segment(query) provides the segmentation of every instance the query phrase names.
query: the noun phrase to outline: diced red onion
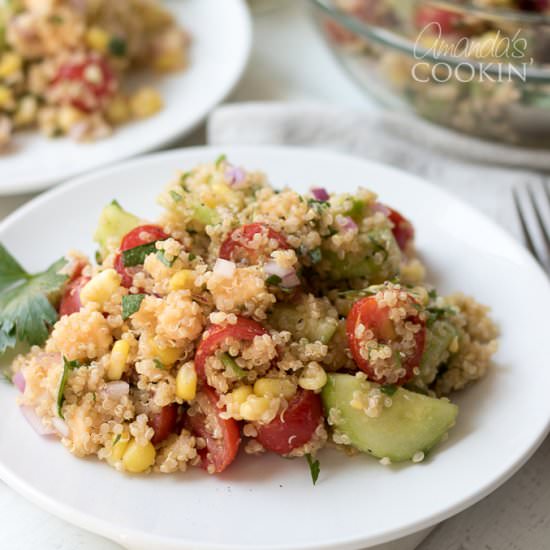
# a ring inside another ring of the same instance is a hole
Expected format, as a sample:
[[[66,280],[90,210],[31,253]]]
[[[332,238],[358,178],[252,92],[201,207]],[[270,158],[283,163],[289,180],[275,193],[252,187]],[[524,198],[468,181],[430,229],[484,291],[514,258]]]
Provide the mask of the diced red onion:
[[[294,268],[287,268],[280,266],[276,261],[271,261],[266,263],[263,268],[265,273],[269,275],[275,275],[283,279],[288,276],[295,273]]]
[[[106,384],[105,388],[105,392],[111,397],[118,398],[125,396],[129,394],[129,383],[122,381],[113,381],[115,382],[110,382]]]
[[[384,216],[388,217],[390,215],[390,211],[388,207],[385,205],[379,202],[375,202],[372,206],[372,210],[375,212],[380,212],[385,215]]]
[[[324,188],[312,188],[311,191],[312,196],[317,200],[320,201],[324,202],[329,201],[330,198],[328,193],[326,189]]]
[[[225,170],[224,176],[226,180],[231,186],[236,187],[243,183],[246,179],[246,172],[240,167],[236,167],[232,165],[228,165]]]
[[[336,221],[340,228],[341,228],[345,231],[350,231],[359,229],[356,223],[351,217],[338,215],[337,217],[336,215]]]
[[[20,370],[13,376],[12,380],[14,384],[18,389],[21,393],[24,393],[26,385],[26,382],[23,374]]]
[[[20,406],[20,410],[27,421],[35,431],[37,433],[42,436],[51,435],[55,433],[52,429],[45,427],[41,419],[33,408],[29,406],[24,405]]]
[[[236,266],[234,262],[218,258],[214,266],[213,271],[215,274],[224,277],[229,278],[234,276],[236,270]]]
[[[69,438],[70,431],[69,427],[66,422],[62,419],[57,417],[52,418],[52,423],[55,429],[58,433],[60,435],[65,438]]]
[[[281,286],[285,288],[293,288],[298,286],[302,283],[295,272],[292,273],[282,278]]]

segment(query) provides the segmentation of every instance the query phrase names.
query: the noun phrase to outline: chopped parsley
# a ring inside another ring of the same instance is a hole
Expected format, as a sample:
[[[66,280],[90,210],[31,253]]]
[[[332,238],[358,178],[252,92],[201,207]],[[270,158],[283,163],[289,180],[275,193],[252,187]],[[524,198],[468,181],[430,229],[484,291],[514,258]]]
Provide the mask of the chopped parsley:
[[[133,294],[131,295],[126,295],[122,297],[122,319],[125,320],[138,311],[142,302],[145,297],[145,294]]]
[[[115,447],[120,440],[121,438],[121,434],[117,434],[113,441],[112,446]]]
[[[225,368],[229,368],[234,374],[237,378],[242,379],[247,375],[246,371],[239,367],[234,358],[230,356],[226,351],[220,355],[220,360]]]
[[[188,257],[188,261],[194,261],[192,260],[196,259],[196,255],[193,253],[189,253]]]
[[[116,57],[124,57],[127,52],[127,44],[125,39],[121,37],[117,36],[113,36],[109,42],[108,47],[110,54]]]
[[[60,418],[64,419],[62,408],[65,398],[65,389],[68,378],[71,371],[81,366],[78,361],[68,361],[63,355],[63,371],[60,382],[58,391],[57,402],[57,413]]]
[[[182,199],[182,195],[171,189],[169,193],[170,195],[174,201],[175,202],[180,202]]]
[[[388,256],[388,252],[383,244],[370,234],[368,237],[372,245],[373,245],[374,253],[381,252],[383,255],[383,261],[387,260]]]
[[[157,358],[155,358],[154,361],[155,367],[158,369],[162,370],[166,370],[166,366]]]
[[[282,278],[280,276],[273,274],[266,279],[266,283],[269,285],[273,285],[277,286],[278,285],[282,282]]]
[[[305,455],[307,461],[310,469],[311,478],[314,486],[315,486],[319,476],[320,472],[320,464],[319,460],[314,460],[312,456],[309,453]]]
[[[67,276],[58,273],[67,262],[64,258],[59,259],[45,271],[37,274],[30,274],[12,257],[4,246],[0,244],[0,354],[8,348],[14,347],[17,341],[35,345],[42,345],[48,337],[49,329],[55,322],[59,316],[47,297],[60,291],[67,280]]]
[[[310,198],[307,201],[308,205],[314,209],[317,213],[318,214],[322,214],[323,210],[329,207],[329,203],[326,201],[322,201]]]
[[[157,241],[141,245],[122,251],[122,259],[124,267],[131,267],[144,264],[145,259],[148,255],[157,251],[156,246],[156,242]]]
[[[456,310],[452,307],[437,307],[434,306],[426,308],[426,312],[428,316],[426,323],[428,327],[432,327],[435,322],[448,316],[456,315]]]
[[[227,156],[225,154],[221,154],[216,160],[215,163],[215,167],[218,168],[219,168],[220,165],[227,160]]]
[[[399,388],[395,385],[391,384],[381,385],[380,390],[381,392],[388,396],[393,396],[397,390]]]

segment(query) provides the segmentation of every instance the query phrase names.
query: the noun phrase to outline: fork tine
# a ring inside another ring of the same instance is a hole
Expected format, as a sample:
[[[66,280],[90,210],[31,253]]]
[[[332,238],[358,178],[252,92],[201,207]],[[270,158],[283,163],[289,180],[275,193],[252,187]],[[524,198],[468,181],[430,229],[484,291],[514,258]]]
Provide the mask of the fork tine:
[[[517,189],[515,187],[513,190],[513,197],[521,228],[526,245],[531,254],[536,258],[538,262],[542,264],[542,262],[539,257],[538,252],[531,237],[523,212]]]
[[[544,238],[545,243],[547,252],[550,248],[550,222],[544,222],[539,204],[535,197],[534,192],[530,186],[528,189],[528,194],[530,198],[536,218],[541,229],[541,232]],[[550,195],[546,186],[543,186],[546,196],[550,204]]]

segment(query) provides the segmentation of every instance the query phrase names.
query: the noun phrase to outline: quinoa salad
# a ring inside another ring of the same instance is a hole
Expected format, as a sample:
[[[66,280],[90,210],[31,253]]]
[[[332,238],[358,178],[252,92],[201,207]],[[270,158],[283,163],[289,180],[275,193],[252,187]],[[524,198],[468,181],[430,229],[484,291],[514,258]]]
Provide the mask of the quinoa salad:
[[[129,121],[152,116],[163,108],[162,98],[152,86],[144,86],[131,90],[125,86],[128,76],[139,70],[152,70],[162,73],[183,69],[186,65],[189,36],[157,0],[1,0],[0,5],[0,151],[8,152],[10,143],[19,130],[38,129],[48,137],[68,136],[78,141],[93,141],[111,134],[114,128]]]
[[[367,189],[359,188],[355,194],[334,194],[318,187],[303,195],[292,190],[272,188],[264,174],[234,165],[222,155],[214,163],[197,166],[178,175],[157,198],[164,211],[156,222],[140,219],[113,200],[101,213],[94,239],[99,247],[94,261],[73,250],[42,273],[30,275],[0,244],[0,352],[28,345],[12,362],[8,377],[20,391],[17,401],[23,414],[39,434],[55,438],[77,457],[95,456],[120,472],[134,473],[175,473],[197,465],[212,475],[224,471],[242,452],[255,455],[270,453],[307,460],[314,483],[319,475],[319,450],[329,445],[349,454],[368,453],[384,465],[405,461],[420,462],[455,424],[459,408],[449,398],[487,373],[497,346],[497,330],[485,307],[464,294],[442,295],[425,281],[426,270],[416,255],[413,224]]]

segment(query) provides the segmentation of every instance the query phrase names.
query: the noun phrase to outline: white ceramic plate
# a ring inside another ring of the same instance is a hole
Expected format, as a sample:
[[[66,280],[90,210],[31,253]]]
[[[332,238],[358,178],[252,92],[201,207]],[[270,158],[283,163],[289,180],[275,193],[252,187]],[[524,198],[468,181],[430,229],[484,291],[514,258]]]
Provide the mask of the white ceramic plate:
[[[328,449],[320,454],[322,469],[318,484],[313,488],[305,460],[285,460],[276,456],[242,457],[223,475],[211,478],[198,469],[179,476],[133,477],[119,474],[99,461],[74,459],[58,442],[39,438],[26,423],[14,402],[16,390],[0,383],[0,477],[32,501],[67,520],[133,548],[253,550],[341,549],[362,548],[406,535],[440,521],[487,495],[519,468],[546,435],[550,417],[550,370],[547,365],[548,313],[550,306],[550,284],[526,251],[491,221],[436,187],[391,168],[331,153],[279,148],[197,149],[176,151],[135,160],[77,180],[49,192],[23,207],[0,225],[0,240],[30,269],[41,269],[73,247],[93,253],[91,238],[101,208],[115,197],[128,209],[153,220],[159,212],[154,197],[179,169],[188,169],[200,162],[213,160],[224,151],[232,162],[267,172],[275,186],[291,186],[302,192],[315,185],[338,191],[352,191],[362,184],[379,192],[383,200],[405,213],[417,227],[417,245],[434,281],[444,293],[460,289],[491,305],[503,335],[496,366],[487,378],[455,397],[462,410],[449,438],[424,464],[385,468],[366,455],[350,458]]]
[[[190,64],[187,70],[166,76],[160,76],[149,73],[135,80],[159,89],[165,104],[164,109],[153,117],[121,126],[109,137],[92,143],[77,143],[67,138],[49,139],[35,131],[16,134],[13,150],[0,156],[0,195],[35,191],[57,184],[70,177],[168,144],[190,132],[202,121],[209,112],[229,94],[238,81],[246,65],[251,47],[251,21],[245,0],[164,0],[165,5],[191,34]]]

